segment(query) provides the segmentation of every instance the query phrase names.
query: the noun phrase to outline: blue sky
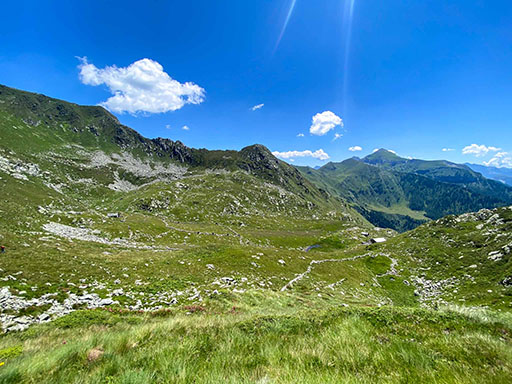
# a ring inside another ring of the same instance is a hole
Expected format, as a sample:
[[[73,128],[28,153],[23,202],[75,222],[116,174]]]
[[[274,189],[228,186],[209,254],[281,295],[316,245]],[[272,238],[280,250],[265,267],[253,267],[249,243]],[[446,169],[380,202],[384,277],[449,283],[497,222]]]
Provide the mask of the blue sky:
[[[0,83],[82,104],[105,104],[124,122],[150,138],[160,136],[183,141],[186,145],[214,149],[237,149],[260,142],[296,164],[320,165],[329,160],[339,161],[354,155],[363,156],[380,147],[392,149],[404,156],[512,166],[512,1],[497,1],[309,0],[205,0],[132,2],[128,1],[91,1],[83,2],[6,0],[0,6],[4,18],[0,26]]]

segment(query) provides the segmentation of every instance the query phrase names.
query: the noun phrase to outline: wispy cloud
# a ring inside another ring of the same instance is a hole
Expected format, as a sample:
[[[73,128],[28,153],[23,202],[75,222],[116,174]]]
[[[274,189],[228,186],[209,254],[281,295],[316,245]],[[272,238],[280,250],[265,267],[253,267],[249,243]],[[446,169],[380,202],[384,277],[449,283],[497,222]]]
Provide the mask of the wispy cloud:
[[[465,155],[473,155],[477,157],[482,157],[486,155],[491,152],[497,152],[501,150],[501,148],[490,146],[472,144],[463,148],[462,153]]]
[[[296,136],[299,137],[303,137],[306,136],[302,133],[300,133]]]
[[[167,129],[171,129],[171,125],[170,124],[166,124],[165,127]]]
[[[191,82],[181,83],[173,79],[166,73],[158,62],[146,58],[135,62],[126,67],[108,66],[101,69],[88,62],[86,57],[82,57],[79,67],[80,71],[79,76],[81,82],[87,85],[98,86],[104,84],[108,87],[113,96],[99,104],[111,111],[121,113],[126,112],[134,114],[141,112],[150,113],[163,113],[180,109],[186,104],[200,104],[204,99],[206,90]]]
[[[312,119],[312,124],[310,128],[310,133],[314,135],[322,136],[326,134],[337,126],[343,127],[343,120],[337,115],[330,111],[326,111],[321,113],[316,114]]]
[[[348,150],[352,152],[361,151],[362,151],[363,148],[360,146],[351,146],[353,147],[349,147]]]
[[[272,152],[274,156],[284,159],[291,159],[299,157],[309,157],[314,158],[320,160],[327,160],[330,158],[328,154],[321,149],[314,151],[309,150],[299,151],[294,151],[280,152],[276,151]]]
[[[291,0],[290,6],[287,15],[285,22],[279,36],[275,46],[274,48],[274,52],[276,51],[284,35],[291,17],[293,13],[296,3],[296,0]]]
[[[261,104],[256,105],[251,108],[252,111],[255,111],[264,107],[264,104],[263,103]]]
[[[343,134],[337,133],[335,133],[334,136],[333,141],[335,141],[339,139],[343,136]]]
[[[489,166],[500,168],[512,168],[512,154],[508,152],[500,152],[496,154],[495,154],[493,158],[486,162],[484,162],[484,165]]]
[[[442,148],[442,151],[445,152],[451,152],[456,150],[452,148],[451,148]]]
[[[187,131],[190,130],[189,126],[185,125],[182,127],[182,131],[183,130]]]

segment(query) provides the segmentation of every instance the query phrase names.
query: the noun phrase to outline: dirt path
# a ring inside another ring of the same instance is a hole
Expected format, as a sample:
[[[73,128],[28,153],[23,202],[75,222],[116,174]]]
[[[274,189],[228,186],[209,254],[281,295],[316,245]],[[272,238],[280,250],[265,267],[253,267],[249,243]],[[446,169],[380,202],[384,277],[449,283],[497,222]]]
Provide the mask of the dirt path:
[[[344,262],[353,261],[371,256],[371,254],[367,254],[355,256],[350,258],[340,259],[332,259],[316,260],[312,260],[309,265],[305,272],[297,276],[281,288],[282,292],[293,286],[293,284],[301,280],[305,277],[311,272],[315,265],[328,262]]]

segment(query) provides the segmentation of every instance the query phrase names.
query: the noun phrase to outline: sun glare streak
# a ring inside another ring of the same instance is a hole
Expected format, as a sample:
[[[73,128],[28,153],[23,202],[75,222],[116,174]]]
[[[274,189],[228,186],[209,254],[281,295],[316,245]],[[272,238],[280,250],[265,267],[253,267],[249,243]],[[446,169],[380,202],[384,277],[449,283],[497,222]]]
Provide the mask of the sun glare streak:
[[[281,41],[286,31],[287,27],[288,24],[292,15],[296,4],[296,0],[291,0],[291,2],[289,10],[284,24],[278,39],[275,46],[274,51],[275,52],[280,44]]]
[[[355,0],[345,0],[344,23],[344,32],[345,36],[344,53],[343,83],[343,113],[346,113],[347,108],[348,90],[349,73],[350,57],[350,50],[352,34],[353,16],[354,12]]]

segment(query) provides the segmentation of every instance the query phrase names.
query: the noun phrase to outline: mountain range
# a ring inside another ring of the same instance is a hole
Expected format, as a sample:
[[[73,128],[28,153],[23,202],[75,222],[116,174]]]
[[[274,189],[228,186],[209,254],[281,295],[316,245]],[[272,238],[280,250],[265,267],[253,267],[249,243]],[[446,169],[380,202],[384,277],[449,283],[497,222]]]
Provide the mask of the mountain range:
[[[473,171],[481,173],[484,177],[498,181],[506,184],[512,187],[512,169],[504,167],[499,168],[495,167],[476,164],[466,163],[465,165],[472,169]]]
[[[303,175],[318,186],[351,203],[354,208],[375,225],[403,231],[412,229],[429,220],[434,220],[450,214],[459,214],[486,208],[503,206],[512,203],[512,188],[500,182],[489,179],[467,166],[446,161],[430,161],[401,158],[389,150],[381,149],[362,159],[352,158],[339,163],[331,162],[318,169],[307,167],[297,167]]]
[[[120,123],[116,117],[100,106],[80,106],[44,96],[0,86],[0,137],[4,168],[22,162],[54,169],[40,173],[43,185],[54,193],[57,189],[67,200],[86,195],[96,198],[102,194],[111,195],[112,191],[121,190],[133,192],[153,188],[161,181],[178,179],[180,174],[222,172],[230,174],[241,172],[255,185],[279,187],[297,199],[296,207],[325,212],[341,212],[356,221],[367,220],[377,226],[394,229],[401,232],[412,229],[423,223],[451,214],[456,214],[512,204],[512,187],[485,177],[468,166],[444,161],[429,161],[402,158],[383,148],[362,159],[352,158],[339,163],[331,162],[317,169],[306,167],[294,167],[274,157],[268,149],[261,145],[248,146],[240,151],[193,149],[180,142],[162,138],[148,139]],[[78,183],[89,175],[90,183]],[[279,209],[271,204],[264,204],[272,210]],[[14,152],[17,157],[9,158]]]

